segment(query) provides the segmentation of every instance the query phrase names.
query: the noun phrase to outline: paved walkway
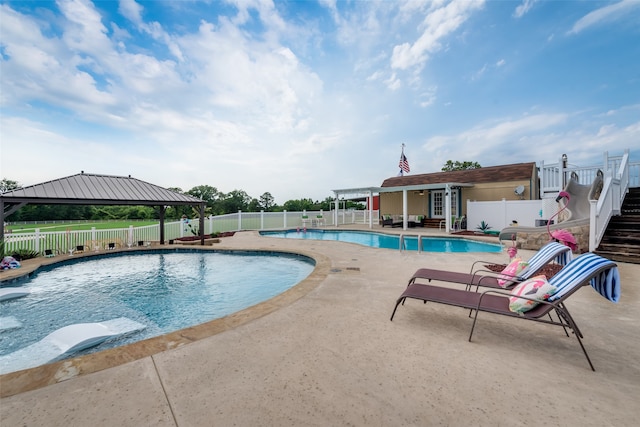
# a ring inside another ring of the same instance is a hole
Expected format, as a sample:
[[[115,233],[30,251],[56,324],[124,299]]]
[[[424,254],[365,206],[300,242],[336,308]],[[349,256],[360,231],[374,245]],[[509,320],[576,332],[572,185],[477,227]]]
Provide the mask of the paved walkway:
[[[487,314],[481,315],[473,342],[467,342],[471,321],[464,309],[410,301],[399,309],[393,322],[388,321],[395,302],[412,272],[423,266],[464,271],[479,254],[459,254],[400,252],[327,241],[301,241],[259,237],[251,231],[224,240],[217,248],[295,249],[318,256],[318,269],[301,289],[260,309],[257,315],[247,312],[215,324],[220,333],[202,339],[196,330],[176,335],[175,348],[139,358],[112,368],[77,376],[75,363],[57,365],[57,375],[71,379],[0,399],[0,425],[5,426],[212,426],[276,426],[287,425],[322,426],[528,425],[633,426],[640,417],[640,265],[620,264],[623,292],[620,303],[612,304],[587,287],[570,298],[569,307],[585,335],[584,343],[598,372],[591,371],[574,337],[567,338],[560,328]],[[490,262],[506,262],[507,254],[482,254]],[[101,359],[121,362],[116,351]],[[527,259],[533,252],[520,251]],[[5,375],[0,386],[7,387]]]

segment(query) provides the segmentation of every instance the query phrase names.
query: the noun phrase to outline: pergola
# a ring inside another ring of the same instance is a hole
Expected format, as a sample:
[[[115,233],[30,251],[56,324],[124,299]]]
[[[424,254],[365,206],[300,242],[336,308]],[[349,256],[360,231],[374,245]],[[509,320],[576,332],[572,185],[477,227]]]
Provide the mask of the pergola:
[[[372,200],[374,195],[386,192],[402,192],[403,196],[403,230],[408,230],[408,207],[407,209],[408,192],[412,191],[441,190],[445,190],[445,213],[446,231],[449,232],[452,226],[451,221],[451,189],[465,187],[473,187],[473,184],[456,182],[447,182],[445,183],[422,184],[388,187],[367,187],[332,190],[336,196],[336,216],[337,214],[337,206],[340,198],[343,197],[349,199],[356,197],[365,197],[369,202],[369,228],[373,228],[373,221],[372,217],[373,205]],[[337,217],[334,221],[337,225]]]
[[[204,213],[206,202],[191,196],[178,193],[131,177],[93,174],[82,173],[17,189],[0,194],[0,241],[4,241],[4,226],[5,218],[27,204],[54,205],[120,205],[153,206],[159,208],[160,230],[160,244],[164,244],[164,216],[166,207],[183,205],[198,206],[200,221],[199,231],[202,245],[204,245]]]

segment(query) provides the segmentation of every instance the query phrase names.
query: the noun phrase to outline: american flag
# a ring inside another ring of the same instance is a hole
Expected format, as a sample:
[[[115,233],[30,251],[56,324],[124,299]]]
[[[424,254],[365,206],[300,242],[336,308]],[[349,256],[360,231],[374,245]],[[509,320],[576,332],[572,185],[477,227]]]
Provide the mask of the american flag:
[[[410,171],[410,169],[408,161],[405,155],[404,156],[404,152],[402,152],[399,162],[400,174],[402,174],[402,172],[409,173]]]

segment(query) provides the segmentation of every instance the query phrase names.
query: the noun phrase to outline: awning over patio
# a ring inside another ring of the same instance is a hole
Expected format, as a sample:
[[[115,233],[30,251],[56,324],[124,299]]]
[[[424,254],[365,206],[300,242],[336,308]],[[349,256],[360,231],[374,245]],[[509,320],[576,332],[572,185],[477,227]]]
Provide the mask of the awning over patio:
[[[451,189],[458,187],[473,187],[473,184],[457,182],[446,182],[448,183],[417,184],[389,187],[360,187],[332,190],[336,196],[336,206],[338,206],[339,200],[344,199],[352,200],[355,198],[360,198],[364,197],[369,201],[368,204],[370,212],[369,219],[369,227],[373,228],[372,214],[373,207],[372,197],[381,193],[402,192],[403,196],[403,229],[408,230],[408,219],[407,196],[410,191],[445,190],[445,211],[446,231],[448,232],[452,229],[451,218]]]

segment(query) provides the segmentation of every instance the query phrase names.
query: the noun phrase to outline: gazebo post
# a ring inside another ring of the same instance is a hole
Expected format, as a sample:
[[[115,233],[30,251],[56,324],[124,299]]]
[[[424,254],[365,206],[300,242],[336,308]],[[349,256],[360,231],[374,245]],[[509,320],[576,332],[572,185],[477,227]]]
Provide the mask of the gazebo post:
[[[165,234],[164,223],[165,215],[165,211],[166,207],[164,206],[160,206],[159,209],[160,230],[160,244],[164,246]]]
[[[5,218],[4,211],[4,202],[1,198],[0,201],[0,243],[4,242],[4,222]]]
[[[205,241],[204,234],[205,236],[204,229],[204,221],[205,207],[205,203],[200,203],[199,206],[199,212],[200,210],[199,217],[200,215],[199,222],[199,229],[201,241],[201,246],[204,246],[204,239]]]

